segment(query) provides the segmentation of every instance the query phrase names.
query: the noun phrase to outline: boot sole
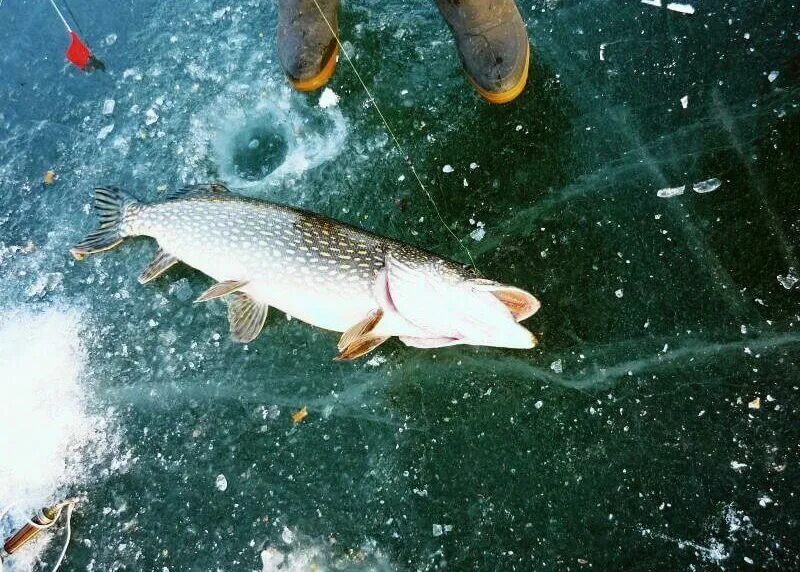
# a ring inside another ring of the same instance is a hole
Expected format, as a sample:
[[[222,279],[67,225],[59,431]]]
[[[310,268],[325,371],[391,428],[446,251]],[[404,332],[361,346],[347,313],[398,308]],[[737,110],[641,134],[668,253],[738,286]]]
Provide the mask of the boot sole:
[[[306,80],[295,80],[288,78],[290,83],[295,90],[303,92],[313,91],[318,89],[326,84],[334,73],[337,64],[337,60],[339,52],[338,42],[332,53],[318,74]]]
[[[494,92],[485,90],[478,85],[468,73],[467,76],[470,82],[481,97],[488,102],[494,104],[503,104],[508,103],[517,98],[522,92],[526,86],[529,72],[530,52],[530,44],[528,44],[524,69],[520,80],[510,89],[500,92]]]

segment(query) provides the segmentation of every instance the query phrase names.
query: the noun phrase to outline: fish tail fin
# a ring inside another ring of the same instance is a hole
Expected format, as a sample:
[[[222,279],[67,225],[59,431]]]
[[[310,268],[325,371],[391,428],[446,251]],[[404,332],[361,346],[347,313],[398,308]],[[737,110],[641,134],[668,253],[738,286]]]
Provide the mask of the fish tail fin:
[[[112,249],[122,242],[123,238],[128,235],[124,232],[123,224],[130,207],[139,204],[137,200],[123,190],[116,187],[97,187],[94,192],[94,207],[99,217],[100,223],[99,227],[88,235],[78,244],[69,250],[75,260],[82,260],[87,255],[101,252]]]

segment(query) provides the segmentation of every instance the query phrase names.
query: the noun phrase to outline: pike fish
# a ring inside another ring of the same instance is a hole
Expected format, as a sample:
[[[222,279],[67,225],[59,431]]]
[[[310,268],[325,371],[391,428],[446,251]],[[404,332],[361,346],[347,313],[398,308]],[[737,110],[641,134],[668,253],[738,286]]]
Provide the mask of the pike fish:
[[[534,335],[518,323],[534,314],[541,307],[538,299],[524,290],[482,278],[474,270],[425,251],[301,209],[235,195],[220,183],[186,186],[159,202],[143,203],[117,187],[95,188],[94,204],[101,226],[69,251],[77,259],[114,248],[127,237],[150,236],[160,245],[153,260],[137,279],[145,285],[180,261],[210,276],[216,282],[196,299],[197,303],[227,296],[230,331],[235,342],[249,343],[261,333],[269,305],[314,326],[343,333],[339,341],[337,359],[348,360],[362,356],[395,335],[409,347],[436,348],[461,344],[530,349],[538,343]]]

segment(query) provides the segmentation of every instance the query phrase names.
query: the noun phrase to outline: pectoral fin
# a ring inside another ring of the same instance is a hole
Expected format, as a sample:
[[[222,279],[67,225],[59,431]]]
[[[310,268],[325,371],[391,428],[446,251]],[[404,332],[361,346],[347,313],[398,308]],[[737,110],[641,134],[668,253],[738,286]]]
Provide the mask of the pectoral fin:
[[[247,284],[247,281],[224,281],[216,284],[204,291],[194,302],[198,303],[221,297],[231,293],[239,289],[243,286]]]
[[[141,284],[145,284],[153,280],[165,272],[180,260],[159,248],[153,260],[138,277],[138,282]]]
[[[368,353],[386,341],[389,337],[381,337],[368,334],[355,340],[341,350],[339,355],[335,358],[335,361],[351,361]]]
[[[355,359],[362,356],[371,351],[387,340],[389,337],[376,336],[371,333],[383,316],[383,310],[377,309],[372,311],[362,320],[343,333],[337,345],[340,352],[335,359],[338,361],[346,361]]]
[[[360,321],[343,333],[337,345],[338,349],[341,350],[360,338],[368,334],[373,330],[383,316],[383,311],[379,309],[370,312],[367,317]]]
[[[230,332],[233,340],[240,343],[248,343],[255,339],[260,333],[265,323],[268,307],[267,305],[256,301],[244,293],[236,293],[230,299],[228,305],[228,316],[230,324]]]

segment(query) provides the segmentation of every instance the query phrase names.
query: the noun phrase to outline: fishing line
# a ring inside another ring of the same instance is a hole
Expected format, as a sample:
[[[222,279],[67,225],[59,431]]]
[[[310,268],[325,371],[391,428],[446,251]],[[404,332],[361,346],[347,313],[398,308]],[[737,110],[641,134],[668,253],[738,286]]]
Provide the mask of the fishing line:
[[[71,538],[71,519],[73,510],[75,503],[71,502],[67,505],[66,522],[66,530],[65,541],[60,554],[53,569],[53,572],[57,572],[61,565],[65,557]]]
[[[68,33],[72,33],[72,29],[55,3],[54,0],[49,0],[52,6],[61,20],[65,27]]]
[[[67,11],[71,17],[78,31],[82,36],[84,35],[81,28],[79,23],[66,0],[62,0],[62,2]]]
[[[441,223],[458,243],[467,255],[472,266],[476,267],[475,262],[469,249],[464,243],[445,222],[435,201],[418,174],[410,157],[403,148],[378,105],[372,94],[365,84],[354,63],[345,49],[338,35],[322,10],[317,0],[313,0],[316,7],[335,39],[340,50],[344,55],[371,103],[377,112],[387,131],[390,135],[396,148],[404,159],[415,179],[427,197],[433,208],[437,217]]]

